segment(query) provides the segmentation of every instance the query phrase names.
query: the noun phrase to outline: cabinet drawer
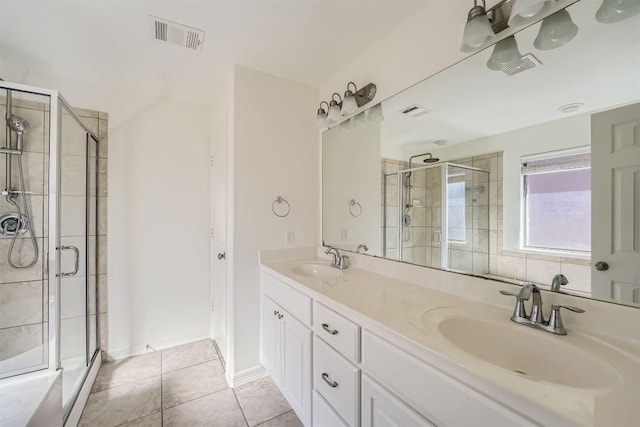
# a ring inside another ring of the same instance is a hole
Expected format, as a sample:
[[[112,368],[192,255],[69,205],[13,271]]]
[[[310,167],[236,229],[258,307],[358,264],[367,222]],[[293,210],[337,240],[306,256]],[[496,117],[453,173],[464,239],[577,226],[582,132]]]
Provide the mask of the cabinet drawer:
[[[533,425],[530,421],[518,415],[510,410],[459,382],[367,331],[363,331],[363,346],[362,353],[364,371],[380,382],[423,416],[439,426],[455,425],[507,425],[511,426],[522,425]]]
[[[315,335],[314,339],[313,364],[313,377],[314,387],[348,425],[353,427],[359,425],[359,369]]]
[[[318,392],[314,390],[313,395],[313,418],[312,427],[348,427],[344,422]]]
[[[328,343],[345,356],[355,362],[359,362],[360,352],[360,327],[356,324],[318,302],[314,302],[313,319],[313,328],[315,333],[321,337]]]
[[[262,292],[267,295],[279,305],[307,326],[311,326],[311,298],[296,290],[270,275],[266,273],[261,272],[261,280]]]

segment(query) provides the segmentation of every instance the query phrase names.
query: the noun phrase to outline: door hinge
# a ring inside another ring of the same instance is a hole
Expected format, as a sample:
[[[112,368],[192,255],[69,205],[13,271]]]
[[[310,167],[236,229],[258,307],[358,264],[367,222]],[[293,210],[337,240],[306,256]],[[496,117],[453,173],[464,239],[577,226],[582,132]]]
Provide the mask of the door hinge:
[[[212,227],[210,230],[210,238],[213,239],[214,237],[214,231]]]
[[[214,303],[215,302],[211,301],[211,310],[213,313],[214,309]]]
[[[212,156],[214,155],[210,156],[210,166],[214,166],[214,156]]]

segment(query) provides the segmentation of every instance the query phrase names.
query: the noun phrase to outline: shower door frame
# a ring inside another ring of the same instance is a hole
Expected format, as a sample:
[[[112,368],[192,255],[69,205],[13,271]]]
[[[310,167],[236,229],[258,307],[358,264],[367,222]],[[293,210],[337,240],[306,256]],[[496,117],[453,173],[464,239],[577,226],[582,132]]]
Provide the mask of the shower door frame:
[[[448,186],[447,186],[449,166],[460,168],[472,171],[476,171],[489,173],[489,171],[479,168],[446,161],[429,165],[400,170],[401,171],[385,174],[385,178],[392,175],[398,175],[398,192],[397,199],[398,203],[397,244],[398,247],[397,252],[398,261],[407,262],[403,260],[403,249],[404,231],[403,220],[405,187],[406,175],[409,172],[414,172],[441,167],[441,211],[440,234],[440,268],[448,270],[448,249],[443,250],[443,242],[448,242]]]
[[[81,120],[70,105],[57,90],[48,89],[4,81],[0,81],[0,89],[49,97],[49,140],[44,142],[49,146],[48,189],[47,201],[48,205],[48,246],[42,250],[44,263],[43,284],[46,279],[48,286],[48,351],[47,368],[41,368],[54,372],[61,368],[61,348],[60,344],[61,326],[61,261],[62,253],[60,249],[61,243],[61,224],[59,210],[62,202],[60,190],[61,186],[62,112],[64,106],[72,116],[78,125],[86,132],[87,142],[91,137],[97,145],[99,139]],[[90,219],[89,208],[90,194],[87,190],[87,208],[85,212],[86,223],[85,246],[85,280],[88,284],[89,267],[89,223]],[[89,342],[85,341],[85,355],[88,365],[85,378],[99,351],[99,323],[96,315],[96,349],[93,355],[88,354]],[[86,186],[88,191],[90,186],[89,163],[91,156],[87,143],[86,162]],[[89,320],[89,293],[85,286],[85,303],[86,316]],[[98,186],[98,172],[96,164],[95,186]],[[88,319],[86,325],[86,337],[90,336]],[[80,389],[74,391],[73,402],[77,397]],[[98,294],[96,290],[96,308],[98,305]],[[96,265],[97,267],[98,250],[96,249]],[[35,369],[24,373],[39,371]],[[96,228],[98,213],[96,210]]]

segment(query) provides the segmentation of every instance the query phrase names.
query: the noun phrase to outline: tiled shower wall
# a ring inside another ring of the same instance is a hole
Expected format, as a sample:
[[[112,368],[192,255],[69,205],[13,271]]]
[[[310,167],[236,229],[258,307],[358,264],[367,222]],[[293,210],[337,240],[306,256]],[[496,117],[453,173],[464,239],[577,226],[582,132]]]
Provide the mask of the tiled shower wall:
[[[24,269],[13,269],[8,264],[7,259],[11,238],[0,235],[0,364],[4,371],[11,371],[10,360],[18,361],[21,366],[35,366],[43,363],[46,358],[48,335],[48,325],[47,300],[48,288],[43,269],[44,250],[47,244],[48,230],[47,216],[48,210],[48,163],[49,119],[48,104],[14,99],[13,113],[28,120],[31,126],[24,138],[23,158],[25,185],[39,251],[39,261],[32,267]],[[95,164],[96,154],[99,174],[97,190],[91,196],[91,202],[97,202],[98,225],[90,228],[90,257],[97,249],[99,258],[97,263],[92,262],[90,268],[90,280],[96,280],[100,303],[97,308],[93,303],[90,308],[90,315],[99,319],[99,339],[101,348],[107,349],[107,295],[106,254],[107,162],[108,114],[84,110],[77,110],[83,121],[100,139],[99,150],[91,153],[91,163]],[[63,329],[84,316],[84,298],[77,292],[82,292],[82,286],[63,281],[62,294],[62,309]],[[30,239],[24,235],[16,240],[13,260],[24,264],[33,254]],[[64,351],[77,352],[78,331],[68,330],[62,342],[64,359]],[[65,227],[73,223],[75,219],[62,213],[63,244],[72,237],[64,237]],[[0,154],[0,187],[5,188],[5,156]],[[0,213],[16,210],[1,196],[0,201]],[[63,182],[74,182],[73,168],[66,168]],[[0,147],[5,145],[6,129],[3,124],[0,128]],[[0,104],[0,117],[6,117],[4,98]],[[13,173],[13,187],[17,187],[18,175]],[[63,206],[68,206],[68,201],[63,194]],[[15,160],[12,170],[18,169]],[[65,157],[63,151],[63,169],[65,166]],[[89,300],[96,301],[93,293]],[[93,337],[98,332],[93,330]]]

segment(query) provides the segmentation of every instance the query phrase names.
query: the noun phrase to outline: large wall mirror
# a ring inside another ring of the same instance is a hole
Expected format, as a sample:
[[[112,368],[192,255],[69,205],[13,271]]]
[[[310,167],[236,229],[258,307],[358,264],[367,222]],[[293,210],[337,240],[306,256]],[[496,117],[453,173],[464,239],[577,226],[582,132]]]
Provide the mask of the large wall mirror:
[[[323,132],[323,240],[325,245],[414,264],[519,283],[530,282],[549,287],[556,273],[564,275],[569,282],[561,287],[563,292],[640,307],[640,14],[610,24],[595,19],[602,0],[581,0],[542,21],[530,26],[344,122]],[[551,24],[566,26],[561,38],[544,33]]]

